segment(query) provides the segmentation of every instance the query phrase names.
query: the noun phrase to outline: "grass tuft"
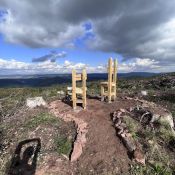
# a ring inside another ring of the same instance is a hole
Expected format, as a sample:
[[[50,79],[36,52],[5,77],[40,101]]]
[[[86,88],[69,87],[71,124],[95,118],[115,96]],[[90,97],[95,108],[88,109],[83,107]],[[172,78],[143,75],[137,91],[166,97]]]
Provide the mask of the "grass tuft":
[[[70,155],[72,148],[72,141],[69,139],[65,137],[59,136],[57,136],[54,141],[57,153],[62,154],[64,154],[68,156]]]
[[[24,127],[29,128],[33,128],[39,126],[37,125],[46,124],[54,124],[59,122],[59,120],[50,114],[48,113],[40,113],[39,115],[35,116],[30,120],[26,122]]]
[[[132,118],[128,116],[124,117],[123,116],[124,122],[125,122],[130,133],[132,134],[133,138],[137,139],[135,138],[139,137],[137,135],[137,131],[138,131],[140,126],[138,122]]]

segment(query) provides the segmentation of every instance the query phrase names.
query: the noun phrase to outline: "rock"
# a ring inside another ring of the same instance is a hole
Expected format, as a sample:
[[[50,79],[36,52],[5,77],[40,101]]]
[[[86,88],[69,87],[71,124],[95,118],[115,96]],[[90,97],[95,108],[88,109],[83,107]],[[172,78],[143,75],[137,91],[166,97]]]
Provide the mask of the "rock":
[[[160,114],[153,114],[152,118],[150,122],[151,123],[152,123],[159,120],[161,116]]]
[[[143,165],[145,165],[145,156],[140,149],[136,148],[134,152],[134,160],[139,163]]]
[[[38,106],[46,106],[47,104],[43,98],[44,97],[34,97],[32,98],[27,98],[26,102],[26,106],[30,108],[34,108]]]
[[[72,153],[71,152],[70,158],[71,162],[73,162],[77,160],[79,158],[83,151],[83,147],[85,147],[86,141],[86,135],[88,131],[87,124],[85,121],[79,118],[78,118],[70,111],[72,111],[71,107],[69,112],[64,114],[64,113],[60,115],[60,111],[59,113],[61,102],[57,100],[51,103],[49,108],[50,108],[52,113],[53,113],[57,116],[62,119],[66,122],[70,122],[71,121],[75,122],[76,128],[77,126],[77,131],[76,140],[74,142]],[[78,112],[78,110],[76,111],[74,111],[74,113]]]
[[[160,121],[160,122],[164,122],[170,125],[171,128],[174,134],[175,134],[174,128],[174,124],[172,114],[167,112],[165,113],[162,115],[161,114]]]
[[[134,142],[133,138],[128,135],[124,134],[121,134],[122,141],[123,141],[126,147],[130,153],[133,152],[136,148],[136,146]]]
[[[148,95],[147,91],[141,91],[141,95],[146,96]]]
[[[148,143],[151,145],[153,145],[154,141],[152,140],[148,140]]]
[[[71,155],[71,162],[75,161],[79,158],[83,151],[82,148],[81,142],[78,142],[78,141],[74,143],[74,147],[73,151]]]
[[[66,94],[63,92],[65,91],[60,90],[62,91],[57,91],[57,94],[62,95]]]
[[[144,112],[149,111],[151,115],[147,115],[147,117],[151,116],[151,120],[149,121],[150,123],[151,124],[156,121],[160,121],[161,124],[161,122],[163,123],[165,122],[166,123],[170,126],[173,134],[175,135],[175,128],[172,115],[170,111],[169,111],[163,107],[156,104],[152,102],[149,102],[145,100],[141,100],[137,99],[139,100],[135,100],[142,103],[141,108],[137,108],[139,109],[135,108],[137,107],[133,108],[138,110],[136,111],[141,111],[145,110],[146,111]],[[135,110],[132,110],[132,107],[129,111],[131,112]]]
[[[126,111],[126,110],[122,108],[118,109],[123,113],[127,112]]]

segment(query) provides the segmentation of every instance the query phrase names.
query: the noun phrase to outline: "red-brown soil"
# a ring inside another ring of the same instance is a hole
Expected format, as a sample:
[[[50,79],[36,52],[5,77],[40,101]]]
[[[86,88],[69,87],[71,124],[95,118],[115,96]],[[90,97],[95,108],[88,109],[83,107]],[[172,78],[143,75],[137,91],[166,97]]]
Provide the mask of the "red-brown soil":
[[[70,106],[60,101],[55,101],[50,104],[51,111],[59,117],[64,118],[60,116],[69,114],[73,115],[77,118],[84,120],[88,126],[88,131],[86,135],[86,143],[83,148],[83,152],[76,162],[67,164],[67,169],[72,170],[72,174],[105,174],[109,173],[114,174],[119,174],[126,173],[129,168],[129,164],[131,161],[128,156],[126,148],[123,145],[120,139],[116,136],[116,132],[112,124],[111,118],[110,114],[114,111],[121,108],[128,108],[136,105],[134,100],[117,99],[117,101],[109,104],[95,99],[88,99],[88,105],[87,110],[81,110],[73,111]],[[68,172],[62,171],[58,166],[60,165],[55,165],[59,170],[59,174],[68,174]],[[53,168],[55,167],[53,166],[50,170]]]

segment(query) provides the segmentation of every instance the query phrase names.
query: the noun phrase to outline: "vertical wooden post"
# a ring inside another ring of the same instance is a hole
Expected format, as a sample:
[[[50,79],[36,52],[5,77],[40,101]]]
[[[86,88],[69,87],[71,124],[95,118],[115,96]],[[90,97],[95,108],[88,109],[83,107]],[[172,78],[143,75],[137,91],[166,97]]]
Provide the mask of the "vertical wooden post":
[[[87,76],[86,71],[87,70],[83,69],[82,76],[82,85],[83,95],[82,93],[83,97],[82,96],[83,99],[83,108],[86,109],[86,82]]]
[[[104,101],[104,91],[105,93],[104,87],[105,86],[101,85],[101,101]]]
[[[108,102],[111,103],[111,99],[112,87],[112,58],[110,58],[108,62]]]
[[[114,101],[116,98],[116,90],[117,76],[117,60],[115,58],[114,63]]]
[[[73,104],[72,103],[73,107],[74,111],[76,108],[76,72],[73,68],[72,73],[72,102]]]

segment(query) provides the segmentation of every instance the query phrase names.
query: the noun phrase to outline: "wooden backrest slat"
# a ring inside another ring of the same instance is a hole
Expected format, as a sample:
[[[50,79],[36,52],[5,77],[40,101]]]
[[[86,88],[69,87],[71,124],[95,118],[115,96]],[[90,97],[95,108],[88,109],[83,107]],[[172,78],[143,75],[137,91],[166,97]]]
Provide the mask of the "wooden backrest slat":
[[[76,81],[81,81],[82,79],[82,74],[76,74]]]

